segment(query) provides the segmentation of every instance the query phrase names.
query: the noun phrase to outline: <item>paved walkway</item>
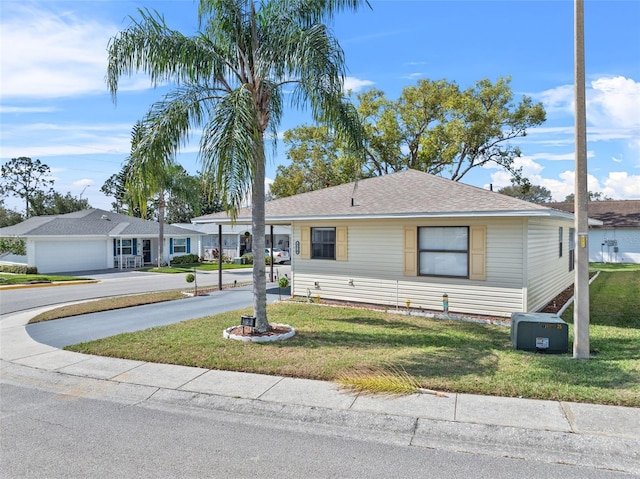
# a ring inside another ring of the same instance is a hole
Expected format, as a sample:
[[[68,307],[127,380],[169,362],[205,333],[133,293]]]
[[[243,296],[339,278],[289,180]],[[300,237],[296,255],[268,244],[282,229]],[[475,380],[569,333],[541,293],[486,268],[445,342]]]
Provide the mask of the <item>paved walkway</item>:
[[[336,384],[328,382],[232,372],[93,356],[63,350],[34,340],[25,327],[30,318],[47,308],[7,315],[0,324],[0,370],[2,381],[34,384],[69,394],[113,400],[129,404],[173,404],[232,412],[362,429],[363,437],[393,437],[410,445],[475,453],[495,454],[498,449],[502,455],[630,472],[640,475],[640,409],[564,402],[481,396],[465,394],[447,394],[445,398],[428,394],[416,394],[408,396],[358,395],[340,389]],[[239,291],[226,290],[211,294],[211,304],[236,308],[232,296]]]

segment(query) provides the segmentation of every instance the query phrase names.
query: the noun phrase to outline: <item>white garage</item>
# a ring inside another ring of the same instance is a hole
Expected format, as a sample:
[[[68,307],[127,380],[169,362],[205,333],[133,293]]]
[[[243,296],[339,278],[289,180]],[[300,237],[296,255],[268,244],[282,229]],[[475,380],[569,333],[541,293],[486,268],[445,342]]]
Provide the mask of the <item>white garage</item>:
[[[38,272],[43,274],[76,272],[109,269],[114,267],[116,257],[127,260],[125,267],[141,267],[144,263],[149,264],[158,247],[159,226],[157,222],[98,209],[89,209],[60,215],[35,216],[15,225],[0,228],[0,238],[22,239],[26,247],[26,255],[14,256],[11,262],[0,256],[0,267],[4,264],[9,264],[13,269],[17,266],[36,268]],[[170,261],[173,257],[190,253],[190,244],[198,244],[201,233],[197,231],[164,224],[165,250],[165,261]]]
[[[108,256],[107,251],[107,241],[103,240],[51,240],[43,241],[33,241],[34,255],[34,263],[37,265],[39,273],[50,273],[102,269],[108,268],[107,260]]]

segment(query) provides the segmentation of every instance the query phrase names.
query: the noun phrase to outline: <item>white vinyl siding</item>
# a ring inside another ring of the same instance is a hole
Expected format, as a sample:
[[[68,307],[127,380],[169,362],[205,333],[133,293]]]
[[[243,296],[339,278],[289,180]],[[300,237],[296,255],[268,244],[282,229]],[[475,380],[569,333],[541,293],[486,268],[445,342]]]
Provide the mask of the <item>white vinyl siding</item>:
[[[523,219],[467,219],[360,221],[350,223],[348,227],[348,262],[306,260],[302,254],[294,255],[293,261],[295,265],[292,292],[294,296],[308,296],[329,299],[405,307],[405,300],[410,300],[412,308],[442,311],[442,294],[448,293],[451,312],[508,316],[513,312],[522,311],[524,306],[523,270],[524,264]],[[411,234],[417,243],[417,226],[459,226],[463,224],[485,230],[485,280],[415,276],[411,276],[411,266],[417,267],[417,261],[407,260],[406,251],[417,251],[411,241]],[[292,226],[293,241],[300,240],[302,234],[314,226],[326,226],[326,224],[305,223]]]
[[[528,245],[528,276],[527,307],[525,311],[537,311],[542,308],[554,297],[573,283],[574,275],[568,268],[568,253],[559,258],[558,249],[558,235],[559,227],[563,225],[563,243],[569,246],[569,233],[572,221],[532,219],[528,223],[527,231]]]
[[[640,228],[620,228],[616,229],[598,228],[589,229],[589,262],[596,262],[625,263],[633,263],[640,264]]]

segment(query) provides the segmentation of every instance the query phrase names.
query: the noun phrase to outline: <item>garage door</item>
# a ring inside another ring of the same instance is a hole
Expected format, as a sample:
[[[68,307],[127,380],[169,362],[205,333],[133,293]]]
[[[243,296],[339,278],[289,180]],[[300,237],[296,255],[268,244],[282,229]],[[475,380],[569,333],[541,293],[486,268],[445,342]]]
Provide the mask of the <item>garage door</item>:
[[[48,273],[105,269],[107,268],[107,242],[104,240],[89,240],[85,241],[73,240],[66,241],[57,241],[35,242],[35,262],[39,273]]]

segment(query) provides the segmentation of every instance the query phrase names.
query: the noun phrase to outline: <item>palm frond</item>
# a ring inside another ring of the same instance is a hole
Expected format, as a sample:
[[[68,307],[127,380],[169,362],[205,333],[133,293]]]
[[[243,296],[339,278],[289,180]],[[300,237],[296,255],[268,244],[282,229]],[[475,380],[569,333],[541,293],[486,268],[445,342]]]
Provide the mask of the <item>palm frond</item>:
[[[255,169],[255,151],[256,139],[259,134],[256,123],[257,114],[251,91],[244,87],[235,90],[216,103],[209,112],[209,119],[203,131],[200,147],[200,158],[204,171],[213,171],[216,184],[216,189],[222,193],[222,202],[230,208],[230,212],[234,215],[251,190],[251,179]]]

